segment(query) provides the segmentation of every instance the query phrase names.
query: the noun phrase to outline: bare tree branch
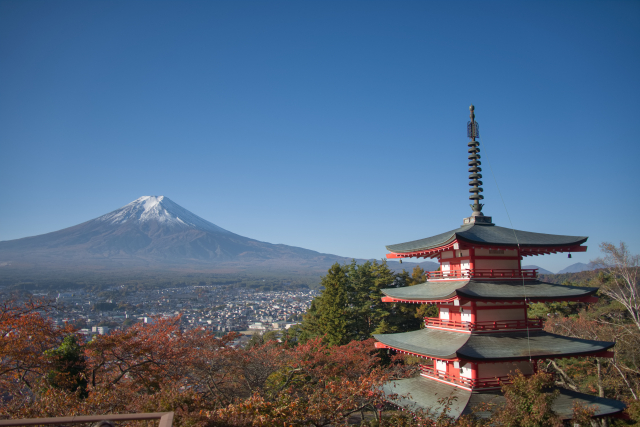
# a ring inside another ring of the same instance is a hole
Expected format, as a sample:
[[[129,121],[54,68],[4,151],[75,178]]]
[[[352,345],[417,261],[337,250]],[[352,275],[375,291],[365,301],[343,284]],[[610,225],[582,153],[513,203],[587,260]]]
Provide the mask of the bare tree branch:
[[[591,264],[598,268],[602,268],[610,274],[610,282],[605,283],[600,289],[601,292],[623,305],[627,311],[638,330],[640,330],[640,295],[638,287],[638,272],[640,265],[640,256],[630,254],[625,243],[621,242],[618,247],[610,243],[604,242],[599,246],[606,257],[594,260]]]

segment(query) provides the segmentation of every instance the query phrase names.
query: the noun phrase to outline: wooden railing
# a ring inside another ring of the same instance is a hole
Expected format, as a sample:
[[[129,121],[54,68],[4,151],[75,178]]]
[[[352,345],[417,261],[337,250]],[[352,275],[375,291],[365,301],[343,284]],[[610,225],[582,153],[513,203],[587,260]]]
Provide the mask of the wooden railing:
[[[538,277],[537,269],[464,269],[460,270],[431,271],[427,273],[427,278],[432,280],[445,279],[459,279],[482,278],[518,278],[534,279]]]
[[[474,322],[470,322],[456,321],[437,318],[425,318],[425,325],[429,327],[475,331],[492,331],[511,330],[534,329],[542,329],[543,325],[543,319],[513,320],[492,321]]]
[[[435,369],[434,366],[421,365],[420,370],[422,375],[435,379],[438,379],[450,383],[464,386],[470,388],[499,388],[505,383],[510,383],[509,376],[503,376],[491,378],[477,378],[475,379],[452,375]]]
[[[125,421],[152,420],[156,419],[159,420],[158,427],[172,427],[174,412],[162,412],[160,413],[115,414],[83,416],[73,416],[49,418],[16,419],[12,420],[0,420],[0,426],[21,426],[44,425],[74,424],[83,423],[90,423],[111,422],[111,423]],[[104,426],[109,424],[103,423]]]

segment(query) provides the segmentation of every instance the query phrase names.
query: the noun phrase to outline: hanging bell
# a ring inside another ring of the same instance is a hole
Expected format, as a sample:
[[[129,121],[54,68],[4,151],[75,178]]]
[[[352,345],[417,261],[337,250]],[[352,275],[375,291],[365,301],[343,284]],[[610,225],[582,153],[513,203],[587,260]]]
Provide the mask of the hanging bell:
[[[572,256],[569,252],[568,257],[568,258],[572,258]]]
[[[400,258],[399,263],[402,264],[402,259],[401,260]]]

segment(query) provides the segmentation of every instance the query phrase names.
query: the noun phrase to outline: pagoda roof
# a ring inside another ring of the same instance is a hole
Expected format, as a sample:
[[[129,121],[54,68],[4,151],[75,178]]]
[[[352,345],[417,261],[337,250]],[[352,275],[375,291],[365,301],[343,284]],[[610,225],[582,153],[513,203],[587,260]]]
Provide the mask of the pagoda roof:
[[[410,411],[416,411],[417,409],[430,410],[434,419],[444,410],[441,398],[451,397],[449,416],[456,418],[462,415],[471,414],[473,407],[479,404],[488,403],[499,405],[505,403],[505,398],[499,390],[485,390],[471,391],[459,388],[453,385],[443,383],[422,377],[390,381],[383,386],[384,393],[388,396],[395,394],[397,398],[389,399],[389,401]],[[624,403],[616,400],[603,398],[559,388],[560,395],[552,404],[552,409],[564,420],[571,419],[573,415],[573,407],[574,401],[595,410],[594,417],[610,416],[621,412],[627,407]],[[475,414],[487,419],[492,413],[486,412]]]
[[[447,245],[457,240],[482,245],[511,246],[543,247],[566,246],[575,246],[584,243],[588,237],[582,236],[570,236],[528,232],[487,224],[474,224],[464,225],[457,229],[419,240],[385,246],[389,251],[395,253],[409,253],[437,248]]]
[[[592,355],[609,349],[614,346],[614,342],[587,340],[563,336],[541,331],[502,332],[486,334],[466,334],[426,328],[415,331],[402,333],[373,335],[377,340],[386,346],[403,351],[437,359],[488,360],[496,361],[511,360],[519,360],[528,358],[576,357]]]
[[[428,281],[422,284],[412,286],[396,288],[386,288],[381,290],[384,295],[400,300],[413,301],[429,301],[448,300],[453,298],[477,300],[517,300],[526,299],[534,301],[541,300],[576,299],[591,296],[597,292],[597,288],[567,286],[532,280],[505,280],[467,279],[466,280],[436,281]]]

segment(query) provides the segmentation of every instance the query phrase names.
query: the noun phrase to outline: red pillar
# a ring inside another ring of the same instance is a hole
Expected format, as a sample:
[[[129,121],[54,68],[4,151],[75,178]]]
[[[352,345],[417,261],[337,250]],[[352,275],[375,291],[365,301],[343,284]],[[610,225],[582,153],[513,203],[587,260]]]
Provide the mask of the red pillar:
[[[476,322],[476,302],[473,300],[471,300],[470,303],[470,309],[469,307],[471,314],[471,323],[475,324]]]
[[[520,250],[520,248],[517,248],[518,264],[517,266],[518,270],[521,270],[522,267],[521,262],[523,257],[522,256]]]

